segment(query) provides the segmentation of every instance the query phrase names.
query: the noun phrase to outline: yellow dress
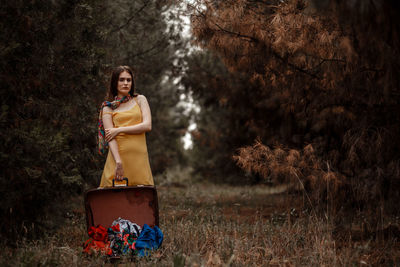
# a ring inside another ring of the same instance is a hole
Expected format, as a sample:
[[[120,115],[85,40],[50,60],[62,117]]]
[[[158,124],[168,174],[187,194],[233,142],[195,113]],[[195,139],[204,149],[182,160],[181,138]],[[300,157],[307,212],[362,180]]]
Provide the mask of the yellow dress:
[[[128,186],[141,185],[154,185],[153,177],[151,171],[148,156],[145,133],[137,134],[129,134],[121,133],[115,137],[118,144],[118,148],[121,159],[124,172],[124,177],[128,177]],[[136,103],[131,109],[124,111],[116,111],[112,112],[112,118],[114,127],[118,127],[131,126],[142,122],[142,116],[140,108],[135,98]],[[114,158],[110,150],[109,149],[100,184],[100,187],[108,187],[112,186],[112,180],[115,176],[115,170],[116,166]]]

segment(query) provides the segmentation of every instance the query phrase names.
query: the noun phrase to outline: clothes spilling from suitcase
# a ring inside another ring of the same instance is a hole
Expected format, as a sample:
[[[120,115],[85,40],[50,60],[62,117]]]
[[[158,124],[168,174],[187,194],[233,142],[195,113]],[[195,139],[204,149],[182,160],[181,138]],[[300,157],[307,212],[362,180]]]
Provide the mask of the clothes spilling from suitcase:
[[[85,194],[85,205],[87,229],[90,239],[84,244],[84,252],[91,254],[95,251],[112,257],[131,256],[139,256],[137,257],[149,256],[152,252],[160,247],[163,240],[163,234],[159,227],[159,216],[157,190],[154,186],[128,186],[128,180],[125,178],[126,186],[115,186],[88,190]]]
[[[112,257],[125,256],[136,256],[141,257],[146,256],[150,256],[152,251],[156,250],[161,246],[163,239],[163,233],[156,225],[152,228],[145,223],[142,228],[137,224],[125,219],[119,218],[115,220],[107,229],[101,225],[96,226],[91,226],[88,230],[89,239],[85,242],[83,251],[88,254],[92,254],[94,252],[101,253]]]

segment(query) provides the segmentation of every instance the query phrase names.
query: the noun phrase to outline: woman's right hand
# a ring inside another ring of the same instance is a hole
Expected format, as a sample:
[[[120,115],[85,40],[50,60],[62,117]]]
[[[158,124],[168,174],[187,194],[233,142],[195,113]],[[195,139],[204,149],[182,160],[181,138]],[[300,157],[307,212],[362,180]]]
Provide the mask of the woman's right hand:
[[[121,162],[117,162],[116,164],[115,179],[115,180],[120,181],[122,181],[124,176],[124,174],[123,167]]]
[[[120,132],[121,129],[119,128],[108,128],[106,129],[105,130],[105,138],[107,142],[109,142],[115,138],[115,136],[117,136]]]

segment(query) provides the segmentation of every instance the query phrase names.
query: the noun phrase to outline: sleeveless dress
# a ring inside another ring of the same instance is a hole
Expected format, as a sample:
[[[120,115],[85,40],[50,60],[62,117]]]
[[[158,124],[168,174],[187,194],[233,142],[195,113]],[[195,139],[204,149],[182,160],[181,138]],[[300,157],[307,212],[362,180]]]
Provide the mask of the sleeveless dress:
[[[117,141],[119,154],[121,159],[124,172],[124,177],[128,177],[128,186],[141,185],[154,185],[153,177],[151,171],[148,156],[145,133],[137,134],[129,134],[121,133],[114,138]],[[134,125],[142,122],[142,116],[140,108],[135,98],[135,104],[131,109],[124,111],[107,112],[112,114],[113,123],[115,128]],[[110,149],[109,149],[108,154],[101,179],[100,187],[112,187],[112,180],[115,176],[115,170],[116,166],[115,161]],[[120,182],[115,181],[115,184],[122,184],[126,181]]]

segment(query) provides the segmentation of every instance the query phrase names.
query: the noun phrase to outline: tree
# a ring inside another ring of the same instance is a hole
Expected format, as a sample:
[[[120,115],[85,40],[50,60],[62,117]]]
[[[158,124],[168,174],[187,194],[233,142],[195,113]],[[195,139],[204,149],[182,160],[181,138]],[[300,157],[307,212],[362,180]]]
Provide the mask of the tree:
[[[201,106],[201,111],[199,114],[193,113],[197,127],[192,133],[193,144],[193,148],[190,152],[191,164],[194,173],[200,174],[201,178],[221,182],[230,182],[234,183],[243,182],[243,176],[239,174],[240,169],[235,164],[232,160],[232,156],[238,147],[251,141],[258,136],[254,131],[249,131],[249,124],[247,120],[250,112],[256,116],[259,114],[246,106],[257,95],[253,94],[255,88],[246,82],[246,76],[241,74],[233,75],[228,71],[219,57],[211,52],[197,52],[187,56],[187,69],[183,78],[182,83],[186,89],[188,94],[192,93],[197,105]],[[248,177],[250,178],[246,183],[251,181],[252,177]]]
[[[167,12],[168,4],[157,1],[115,1],[67,0],[55,1],[39,0],[35,1],[18,1],[4,3],[0,8],[0,23],[2,30],[0,34],[0,61],[1,108],[0,123],[2,128],[0,150],[0,192],[2,199],[0,213],[2,237],[16,241],[24,232],[31,236],[44,230],[48,231],[58,226],[68,208],[67,199],[82,193],[85,188],[98,186],[105,158],[97,156],[96,139],[98,111],[105,95],[111,67],[121,64],[137,67],[139,91],[148,97],[153,113],[153,135],[150,139],[150,152],[155,174],[164,171],[168,164],[175,164],[179,155],[179,128],[184,127],[185,121],[178,121],[171,115],[177,101],[176,90],[169,81],[162,83],[162,78],[177,67],[169,63],[173,58],[175,48],[180,45],[174,30],[169,30],[162,13]],[[116,11],[121,12],[118,17],[111,14]]]
[[[314,7],[329,9],[314,9],[310,2],[296,0],[288,1],[202,1],[192,16],[192,28],[197,44],[214,52],[220,57],[231,73],[245,78],[255,97],[250,99],[250,103],[243,102],[249,110],[246,120],[249,130],[257,134],[261,143],[285,151],[295,149],[301,155],[310,145],[320,164],[313,166],[328,175],[313,176],[294,165],[280,167],[297,167],[291,175],[282,175],[287,178],[274,181],[281,182],[296,181],[300,178],[303,183],[322,193],[316,199],[326,198],[326,185],[333,181],[341,186],[337,192],[345,190],[353,192],[352,204],[371,203],[376,200],[399,198],[398,191],[391,189],[399,184],[399,144],[394,137],[399,135],[399,80],[396,74],[399,70],[399,24],[395,15],[398,5],[391,1],[383,1],[380,5],[372,1],[367,4],[356,1],[345,3],[338,1],[326,1],[325,5]],[[247,147],[247,153],[238,155],[239,164],[249,170],[257,170],[263,163],[265,168],[271,167],[263,157],[259,159],[261,144],[257,143],[253,148]],[[268,179],[283,176],[271,174],[284,170],[277,167],[258,173]],[[228,88],[226,94],[232,99],[237,92]],[[214,97],[215,106],[219,100]]]

